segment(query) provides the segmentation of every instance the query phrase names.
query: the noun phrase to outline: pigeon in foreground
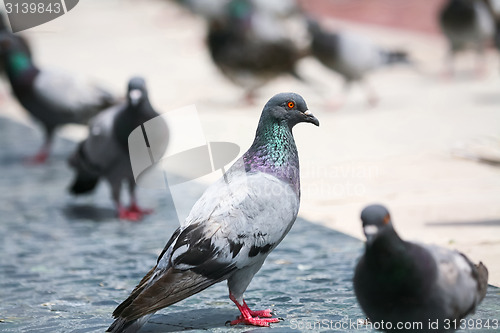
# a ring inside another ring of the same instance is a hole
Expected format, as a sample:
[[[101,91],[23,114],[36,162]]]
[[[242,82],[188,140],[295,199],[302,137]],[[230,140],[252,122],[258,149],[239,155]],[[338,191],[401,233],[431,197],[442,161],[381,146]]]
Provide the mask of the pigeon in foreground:
[[[256,90],[271,80],[281,75],[288,74],[300,79],[295,68],[297,61],[307,54],[288,35],[289,31],[282,25],[278,23],[281,21],[261,12],[258,7],[249,0],[234,0],[226,6],[225,15],[210,19],[208,24],[209,28],[207,42],[212,60],[224,75],[235,84],[244,88],[248,100],[252,102]]]
[[[449,49],[447,63],[449,67],[449,74],[453,74],[453,63],[454,57],[457,52],[469,49],[475,50],[478,56],[477,65],[477,72],[480,73],[484,72],[484,52],[487,46],[493,39],[495,31],[495,25],[493,16],[485,0],[449,0],[443,7],[439,14],[439,22],[442,30],[449,43]]]
[[[45,131],[45,142],[38,154],[30,162],[39,163],[45,162],[48,156],[55,129],[59,126],[70,123],[86,124],[90,118],[102,110],[115,103],[114,97],[102,88],[62,72],[42,70],[36,67],[31,58],[25,44],[13,34],[4,32],[0,34],[0,52],[2,61],[13,91],[19,102],[31,115],[42,123]]]
[[[386,332],[401,331],[396,329],[397,323],[423,323],[423,329],[413,331],[426,332],[445,332],[445,320],[449,320],[452,327],[454,319],[458,321],[474,311],[486,294],[488,274],[486,267],[481,263],[474,265],[463,253],[435,246],[412,243],[402,240],[394,230],[388,210],[380,205],[370,205],[363,210],[361,216],[365,235],[367,239],[365,252],[356,268],[354,278],[354,289],[361,308],[372,322],[386,322],[384,327],[389,328],[388,322],[392,323],[392,330],[386,328]],[[433,323],[439,321],[439,329],[428,330],[429,320]]]
[[[341,32],[330,32],[321,27],[317,21],[309,19],[309,30],[312,38],[311,47],[311,54],[325,66],[341,75],[345,83],[345,89],[348,90],[353,82],[358,82],[362,83],[366,86],[368,94],[368,103],[373,106],[378,102],[378,98],[366,81],[365,77],[369,72],[382,67],[395,64],[410,64],[407,54],[403,51],[393,51],[385,50],[381,48],[362,36],[351,33]]]
[[[102,112],[90,121],[88,138],[79,144],[76,151],[69,159],[69,164],[76,172],[76,176],[70,188],[72,194],[78,195],[91,192],[96,186],[100,178],[104,178],[110,183],[114,202],[120,219],[138,220],[152,211],[139,208],[135,194],[135,188],[136,184],[133,176],[128,147],[128,137],[133,130],[147,121],[159,115],[153,108],[149,101],[144,79],[135,76],[128,82],[127,100],[126,104],[114,106]],[[130,193],[131,203],[129,208],[124,207],[120,199],[122,181],[127,181]],[[162,145],[165,150],[168,142],[168,129],[163,121],[165,137],[158,146]]]
[[[309,111],[302,97],[294,93],[281,93],[271,98],[264,107],[252,146],[225,174],[220,180],[210,186],[195,204],[185,222],[174,233],[159,256],[155,267],[151,269],[127,299],[117,307],[113,314],[117,320],[108,328],[108,332],[135,332],[146,322],[149,316],[158,310],[173,304],[199,292],[216,283],[227,280],[230,298],[237,306],[242,315],[230,323],[263,326],[279,321],[272,317],[270,310],[251,311],[243,299],[243,294],[268,255],[281,241],[292,227],[298,212],[300,200],[299,162],[297,150],[291,130],[296,123],[306,122],[319,126],[319,122]]]

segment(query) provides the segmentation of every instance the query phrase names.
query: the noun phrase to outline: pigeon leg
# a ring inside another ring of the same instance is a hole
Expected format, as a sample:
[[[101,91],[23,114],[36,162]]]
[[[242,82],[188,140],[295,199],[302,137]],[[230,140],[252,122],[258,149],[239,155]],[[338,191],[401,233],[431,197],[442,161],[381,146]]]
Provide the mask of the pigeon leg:
[[[279,322],[279,318],[269,318],[272,314],[270,309],[259,311],[254,311],[250,310],[245,301],[243,299],[243,304],[240,304],[232,294],[230,294],[230,298],[236,305],[241,313],[241,315],[235,320],[231,321],[230,325],[234,325],[241,324],[268,327],[270,323],[274,323]],[[260,317],[268,317],[266,318],[258,318]]]
[[[142,215],[140,216],[147,215],[153,213],[153,209],[145,209],[140,207],[137,203],[137,199],[135,193],[135,183],[132,179],[129,182],[129,187],[131,202],[129,209],[130,212],[132,212]]]
[[[36,165],[45,163],[49,155],[50,147],[44,144],[37,154],[34,156],[28,159],[28,164]]]
[[[46,161],[49,155],[52,142],[52,132],[51,130],[47,130],[46,138],[44,143],[36,155],[28,159],[27,158],[27,163],[31,165],[35,165],[44,164]]]
[[[449,80],[453,78],[455,74],[454,65],[454,61],[455,59],[454,54],[454,50],[450,49],[446,57],[445,58],[444,65],[444,69],[441,75],[442,79]]]
[[[112,192],[112,196],[115,203],[119,219],[124,220],[134,221],[138,221],[142,218],[142,214],[135,212],[130,209],[128,209],[121,204],[120,198],[121,186],[121,182],[119,181],[115,181],[117,182],[111,182]]]
[[[484,52],[482,48],[478,48],[476,51],[475,66],[475,74],[477,78],[485,78],[487,73],[486,63],[484,55]]]
[[[363,84],[367,92],[367,102],[370,107],[374,107],[378,105],[379,101],[379,99],[375,91],[371,85],[365,80],[364,79]]]
[[[246,90],[244,98],[246,102],[250,105],[255,105],[256,95],[256,93],[254,89],[251,89],[247,91]]]

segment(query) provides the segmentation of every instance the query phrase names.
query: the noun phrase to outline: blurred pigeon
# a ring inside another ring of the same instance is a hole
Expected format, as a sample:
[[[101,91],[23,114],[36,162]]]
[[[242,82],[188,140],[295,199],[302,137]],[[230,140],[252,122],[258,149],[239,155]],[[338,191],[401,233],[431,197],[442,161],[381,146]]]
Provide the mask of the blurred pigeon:
[[[128,137],[134,129],[158,115],[149,102],[145,81],[139,77],[134,77],[128,82],[127,102],[122,105],[116,105],[102,112],[92,119],[89,126],[89,137],[80,144],[75,152],[69,159],[69,164],[77,173],[74,181],[70,188],[70,192],[75,195],[84,194],[92,191],[102,176],[111,184],[112,196],[120,219],[138,220],[152,211],[139,208],[135,194],[135,183],[129,156],[128,143]],[[130,193],[131,203],[129,208],[125,208],[120,201],[121,186],[124,179],[128,184]],[[165,149],[168,141],[168,129],[165,124],[165,138],[161,144]]]
[[[207,42],[211,57],[214,62],[224,75],[234,83],[244,88],[248,99],[252,100],[256,90],[269,81],[283,74],[290,74],[300,79],[295,68],[297,61],[307,54],[291,37],[287,29],[271,16],[265,15],[249,0],[234,0],[226,6],[226,12],[224,16],[213,18],[209,21],[209,27]]]
[[[46,137],[44,145],[31,162],[42,163],[47,159],[55,129],[61,125],[69,123],[85,124],[89,119],[100,111],[114,103],[115,99],[110,93],[97,86],[62,72],[42,70],[36,67],[21,40],[10,33],[1,33],[0,38],[0,48],[1,58],[14,94],[20,103],[30,114],[41,122],[44,128]]]
[[[231,0],[175,0],[175,2],[188,9],[192,13],[196,15],[200,16],[206,19],[210,19],[224,15],[225,7]]]
[[[450,66],[449,71],[451,75],[453,72],[453,59],[456,53],[468,49],[472,49],[476,51],[478,56],[478,65],[477,69],[478,73],[484,72],[484,63],[483,54],[486,47],[492,40],[495,28],[494,24],[494,20],[484,0],[449,0],[443,7],[439,14],[439,22],[442,30],[449,43],[449,58],[446,63]]]
[[[312,37],[311,50],[312,55],[317,59],[325,66],[341,75],[344,78],[346,91],[350,87],[353,82],[361,82],[366,85],[368,92],[368,101],[370,105],[374,105],[378,102],[378,98],[373,91],[364,80],[365,76],[371,71],[388,65],[397,64],[409,64],[410,62],[405,51],[389,51],[381,48],[362,36],[350,33],[342,32],[332,32],[324,30],[317,21],[310,19],[308,21],[310,33]]]
[[[269,327],[269,323],[279,322],[277,318],[271,318],[271,310],[251,311],[243,299],[243,294],[269,253],[276,247],[289,231],[295,221],[299,207],[300,197],[299,163],[297,150],[292,133],[293,126],[302,122],[312,123],[319,127],[319,122],[309,111],[302,97],[293,93],[281,93],[271,98],[264,107],[252,146],[227,172],[220,180],[210,186],[195,204],[184,224],[174,232],[158,259],[155,267],[145,276],[127,299],[117,307],[113,314],[116,320],[107,330],[111,332],[136,332],[151,314],[199,292],[216,283],[227,280],[230,298],[242,314],[230,324],[244,324]]]
[[[0,34],[8,34],[10,37],[18,40],[20,45],[23,49],[24,53],[30,57],[32,57],[32,52],[28,42],[27,41],[21,34],[17,33],[15,34],[10,32],[9,28],[5,22],[4,14],[0,11]]]
[[[425,331],[429,322],[439,321],[440,329],[432,332],[445,332],[443,325],[446,319],[458,321],[474,311],[486,294],[488,274],[486,267],[481,263],[475,265],[462,253],[435,246],[410,243],[401,239],[393,228],[390,215],[386,208],[380,205],[370,205],[363,210],[361,216],[365,235],[367,239],[365,253],[361,258],[356,268],[354,278],[354,287],[357,298],[363,310],[372,322],[379,322],[392,323],[393,330],[388,329],[387,332],[397,331],[396,322],[423,323],[423,329],[416,331]]]
[[[494,19],[495,23],[495,29],[494,40],[496,48],[500,51],[500,0],[491,0],[487,1],[488,8]]]

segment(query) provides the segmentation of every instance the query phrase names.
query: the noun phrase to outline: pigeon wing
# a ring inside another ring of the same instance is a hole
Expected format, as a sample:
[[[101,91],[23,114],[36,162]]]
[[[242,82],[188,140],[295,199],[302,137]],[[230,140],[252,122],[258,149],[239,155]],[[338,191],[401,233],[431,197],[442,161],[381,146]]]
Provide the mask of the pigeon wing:
[[[66,117],[71,117],[75,123],[85,123],[92,117],[105,108],[112,105],[115,101],[114,96],[104,89],[81,78],[69,75],[61,71],[50,71],[42,70],[35,79],[33,89],[40,103],[44,104],[56,113],[59,113]]]
[[[114,311],[114,316],[131,321],[168,306],[199,292],[216,283],[225,280],[236,271],[256,264],[260,265],[267,255],[284,237],[295,220],[298,209],[298,198],[290,186],[272,176],[263,173],[259,173],[244,177],[236,177],[228,184],[222,179],[210,187],[202,196],[194,206],[186,224],[178,229],[171,238],[159,258],[157,264],[143,279],[128,298]],[[259,188],[264,191],[260,193],[255,190]]]

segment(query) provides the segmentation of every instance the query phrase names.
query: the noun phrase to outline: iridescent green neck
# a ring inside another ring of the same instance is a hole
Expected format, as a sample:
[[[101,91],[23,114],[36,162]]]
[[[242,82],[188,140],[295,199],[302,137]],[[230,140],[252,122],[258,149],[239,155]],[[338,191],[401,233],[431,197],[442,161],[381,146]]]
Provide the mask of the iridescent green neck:
[[[17,51],[9,55],[8,54],[7,65],[8,63],[7,70],[10,74],[14,76],[18,76],[33,66],[30,58],[25,53]]]
[[[294,140],[290,130],[287,125],[273,122],[261,129],[260,133],[257,133],[254,143],[255,152],[264,155],[266,158],[267,162],[275,167],[280,167],[287,163],[290,157],[296,149]]]
[[[291,184],[299,194],[300,193],[299,168],[299,163],[297,149],[290,128],[285,122],[268,121],[260,122],[254,142],[248,151],[243,157],[245,165],[247,171],[252,171],[263,172],[274,175],[278,178]]]

